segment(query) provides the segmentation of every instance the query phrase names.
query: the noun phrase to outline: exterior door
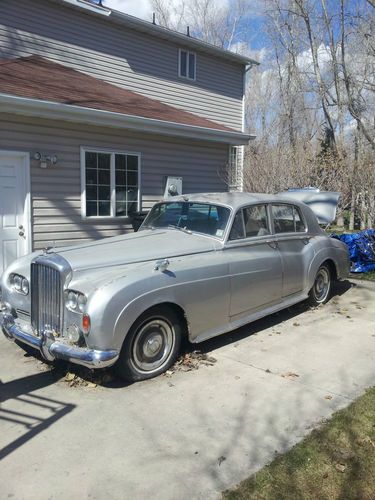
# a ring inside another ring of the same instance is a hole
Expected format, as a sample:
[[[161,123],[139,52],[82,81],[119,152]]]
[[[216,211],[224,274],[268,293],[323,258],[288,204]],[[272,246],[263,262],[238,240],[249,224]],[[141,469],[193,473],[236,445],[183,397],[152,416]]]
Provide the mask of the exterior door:
[[[230,263],[231,291],[230,315],[232,320],[235,320],[276,304],[281,301],[282,291],[282,272],[281,257],[274,238],[270,232],[267,205],[254,205],[240,209],[234,220],[230,236],[225,248],[225,252]]]
[[[28,253],[31,249],[29,244],[30,238],[28,202],[29,204],[29,163],[28,156],[24,153],[18,153],[4,152],[0,151],[0,275],[9,264],[17,258]]]

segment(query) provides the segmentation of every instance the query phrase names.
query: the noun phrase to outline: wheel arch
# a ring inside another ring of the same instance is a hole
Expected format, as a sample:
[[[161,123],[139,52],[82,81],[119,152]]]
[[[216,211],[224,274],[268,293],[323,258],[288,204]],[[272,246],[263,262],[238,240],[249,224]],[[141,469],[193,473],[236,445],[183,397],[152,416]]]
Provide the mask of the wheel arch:
[[[184,336],[189,337],[189,324],[186,312],[180,304],[171,300],[156,300],[147,304],[147,307],[143,307],[140,301],[136,301],[132,305],[132,307],[127,307],[123,309],[116,322],[115,327],[114,334],[117,339],[117,343],[119,346],[123,344],[128,333],[139,318],[146,313],[151,310],[158,307],[168,307],[176,313],[181,320],[184,327]]]
[[[338,275],[337,266],[333,259],[329,258],[320,264],[322,265],[326,264],[328,267],[330,271],[331,275],[331,281],[333,281],[337,280]]]

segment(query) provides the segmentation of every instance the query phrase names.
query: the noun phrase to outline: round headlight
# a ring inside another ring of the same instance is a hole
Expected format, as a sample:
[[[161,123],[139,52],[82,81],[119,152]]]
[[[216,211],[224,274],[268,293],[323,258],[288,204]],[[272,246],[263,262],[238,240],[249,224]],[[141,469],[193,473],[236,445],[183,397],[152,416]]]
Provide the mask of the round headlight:
[[[21,287],[22,289],[22,291],[26,296],[29,292],[29,284],[27,279],[23,277]]]
[[[85,307],[87,302],[86,296],[82,294],[79,294],[78,297],[77,302],[78,300],[78,307],[81,312],[83,312],[85,311]]]
[[[15,275],[14,278],[14,286],[17,291],[21,291],[22,289],[22,277],[18,275]]]
[[[67,305],[70,309],[74,310],[76,309],[78,305],[78,301],[77,296],[75,292],[72,291],[68,293],[67,301]]]

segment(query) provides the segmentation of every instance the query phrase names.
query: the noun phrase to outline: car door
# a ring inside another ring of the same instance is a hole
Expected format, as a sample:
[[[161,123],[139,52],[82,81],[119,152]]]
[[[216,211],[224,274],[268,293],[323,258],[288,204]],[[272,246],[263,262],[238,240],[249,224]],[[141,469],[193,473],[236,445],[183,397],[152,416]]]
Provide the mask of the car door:
[[[231,286],[230,316],[232,321],[277,303],[281,300],[282,284],[281,258],[275,240],[271,233],[268,208],[266,204],[258,204],[241,208],[236,214],[224,251],[229,261],[229,266]]]
[[[282,296],[287,297],[294,294],[302,292],[304,288],[307,271],[306,267],[309,261],[308,255],[311,250],[310,245],[310,239],[307,230],[307,225],[303,218],[301,211],[297,206],[285,203],[274,203],[271,207],[275,239],[279,249],[281,257],[282,269]]]

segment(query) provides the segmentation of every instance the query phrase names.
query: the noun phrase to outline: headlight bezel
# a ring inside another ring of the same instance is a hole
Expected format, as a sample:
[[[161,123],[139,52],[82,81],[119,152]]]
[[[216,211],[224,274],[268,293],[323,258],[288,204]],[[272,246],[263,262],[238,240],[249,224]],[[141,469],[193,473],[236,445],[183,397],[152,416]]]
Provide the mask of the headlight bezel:
[[[86,310],[87,298],[85,294],[76,290],[69,289],[65,291],[65,306],[69,311],[81,314],[84,314]]]
[[[9,282],[11,289],[20,294],[26,296],[30,293],[30,284],[28,279],[22,275],[21,275],[17,273],[11,273],[9,276]]]

